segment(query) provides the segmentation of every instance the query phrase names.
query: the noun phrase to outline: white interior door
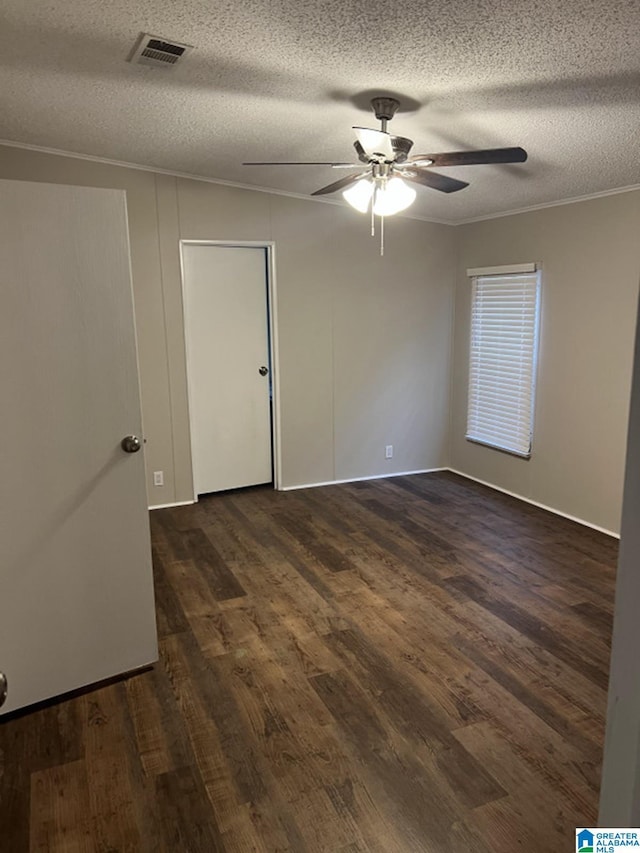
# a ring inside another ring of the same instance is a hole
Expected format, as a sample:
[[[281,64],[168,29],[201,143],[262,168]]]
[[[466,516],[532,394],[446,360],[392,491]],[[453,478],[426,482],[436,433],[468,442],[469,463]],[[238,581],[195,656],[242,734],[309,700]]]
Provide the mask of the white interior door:
[[[196,495],[270,482],[272,478],[269,334],[267,300],[267,280],[266,249],[182,243],[186,340],[194,482]]]
[[[7,700],[1,714],[150,663],[157,658],[157,651],[143,452],[125,453],[120,442],[127,433],[142,436],[125,199],[124,192],[1,180],[0,185],[0,396],[2,402],[0,464],[0,669],[8,680]]]

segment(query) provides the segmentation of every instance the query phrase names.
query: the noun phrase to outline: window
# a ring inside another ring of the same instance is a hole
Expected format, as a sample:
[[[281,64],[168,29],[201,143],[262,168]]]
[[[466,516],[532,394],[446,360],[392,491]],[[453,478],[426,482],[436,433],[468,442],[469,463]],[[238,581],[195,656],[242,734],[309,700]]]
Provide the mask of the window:
[[[511,267],[467,271],[472,277],[472,301],[468,414],[466,438],[526,458],[531,456],[540,300],[540,277],[533,263]]]

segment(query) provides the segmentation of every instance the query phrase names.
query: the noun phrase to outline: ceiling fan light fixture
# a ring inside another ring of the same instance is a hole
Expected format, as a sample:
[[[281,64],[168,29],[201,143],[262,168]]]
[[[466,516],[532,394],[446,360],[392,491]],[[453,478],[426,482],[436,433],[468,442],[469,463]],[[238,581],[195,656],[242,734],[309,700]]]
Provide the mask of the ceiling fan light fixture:
[[[378,178],[367,177],[358,181],[342,193],[346,201],[355,209],[362,213],[366,213],[373,199],[373,213],[378,216],[390,216],[407,209],[414,201],[416,197],[416,191],[400,178],[396,177],[382,180]]]
[[[388,216],[396,214],[406,209],[415,201],[416,195],[416,191],[400,178],[393,176],[376,189],[373,213],[378,216]]]
[[[372,180],[368,178],[358,181],[342,193],[346,201],[354,208],[362,213],[366,213],[370,204],[374,189],[374,184]]]

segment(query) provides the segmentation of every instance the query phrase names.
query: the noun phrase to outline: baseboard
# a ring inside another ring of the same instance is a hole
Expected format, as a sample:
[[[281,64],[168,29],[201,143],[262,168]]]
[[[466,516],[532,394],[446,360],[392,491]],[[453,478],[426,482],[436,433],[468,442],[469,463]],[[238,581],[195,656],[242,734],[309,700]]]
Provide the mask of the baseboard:
[[[194,500],[189,500],[187,501],[175,502],[149,506],[148,509],[149,511],[154,510],[182,506],[191,505],[197,502]]]
[[[278,490],[283,491],[295,490],[350,483],[389,478],[444,471],[449,469],[445,467],[434,468],[381,474],[362,477],[343,479],[322,482],[318,482],[289,486],[283,486]]]
[[[620,539],[620,534],[559,510],[498,486],[465,473],[456,469],[450,468],[445,469],[455,474],[483,485],[529,504],[590,528],[617,539]]]

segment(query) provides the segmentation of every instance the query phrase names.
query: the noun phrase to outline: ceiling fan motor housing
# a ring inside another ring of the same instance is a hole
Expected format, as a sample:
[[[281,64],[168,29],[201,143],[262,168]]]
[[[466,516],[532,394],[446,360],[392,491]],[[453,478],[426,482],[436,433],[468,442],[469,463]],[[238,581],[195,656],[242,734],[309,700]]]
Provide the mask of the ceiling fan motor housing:
[[[407,159],[413,145],[413,141],[407,138],[398,136],[391,136],[391,143],[395,154],[395,158],[394,162],[399,163],[404,163]]]

